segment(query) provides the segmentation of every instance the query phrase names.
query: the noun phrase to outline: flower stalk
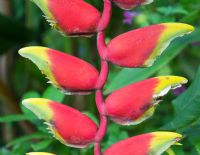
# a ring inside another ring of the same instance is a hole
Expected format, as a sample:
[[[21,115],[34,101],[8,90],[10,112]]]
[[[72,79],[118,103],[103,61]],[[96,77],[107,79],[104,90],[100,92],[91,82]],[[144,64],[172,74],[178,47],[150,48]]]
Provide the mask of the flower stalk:
[[[96,92],[96,104],[100,117],[100,123],[99,128],[97,132],[95,140],[96,142],[94,148],[94,155],[102,155],[101,146],[101,142],[105,135],[107,130],[107,117],[105,114],[105,104],[102,91],[105,83],[107,81],[108,73],[109,68],[108,63],[106,59],[107,51],[107,47],[105,41],[105,29],[108,25],[110,20],[111,15],[111,11],[112,9],[110,0],[104,0],[104,10],[99,25],[98,30],[100,30],[97,35],[97,46],[98,50],[101,60],[101,69],[98,80],[97,79]]]

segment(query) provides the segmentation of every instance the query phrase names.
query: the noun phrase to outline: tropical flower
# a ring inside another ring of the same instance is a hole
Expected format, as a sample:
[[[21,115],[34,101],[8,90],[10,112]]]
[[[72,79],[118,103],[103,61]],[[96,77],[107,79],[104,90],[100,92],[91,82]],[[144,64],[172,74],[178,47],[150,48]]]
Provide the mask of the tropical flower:
[[[140,123],[152,116],[156,108],[157,104],[161,101],[161,97],[168,93],[169,89],[175,89],[183,84],[187,83],[187,79],[183,78],[184,77],[172,76],[159,76],[161,77],[157,77],[148,79],[138,82],[131,84],[116,91],[109,95],[106,100],[106,107],[105,105],[107,115],[114,121],[118,123],[118,124],[127,125],[135,125]]]
[[[194,29],[195,28],[191,26],[186,24],[178,23],[162,23],[164,24],[159,24],[145,27],[130,31],[120,35],[113,39],[112,39],[108,45],[107,60],[113,63],[114,64],[124,67],[148,67],[152,65],[156,59],[156,58],[160,56],[174,38],[182,36],[185,34],[191,33]]]
[[[88,146],[91,143],[93,143],[96,135],[97,129],[97,125],[87,116],[83,114],[77,110],[72,108],[68,106],[51,100],[39,98],[32,98],[30,99],[26,99],[22,102],[24,106],[33,112],[37,116],[41,119],[45,120],[45,123],[48,127],[49,132],[57,139],[62,143],[68,146],[79,148],[83,148]]]
[[[59,51],[44,47],[34,46],[33,47],[29,47],[23,48],[19,50],[19,54],[24,57],[29,59],[38,66],[38,67],[47,77],[54,86],[60,89],[65,93],[68,94],[78,93],[79,94],[86,94],[90,92],[95,89],[96,84],[98,77],[98,72],[93,66],[86,62],[80,59],[75,57],[68,54],[63,53]]]

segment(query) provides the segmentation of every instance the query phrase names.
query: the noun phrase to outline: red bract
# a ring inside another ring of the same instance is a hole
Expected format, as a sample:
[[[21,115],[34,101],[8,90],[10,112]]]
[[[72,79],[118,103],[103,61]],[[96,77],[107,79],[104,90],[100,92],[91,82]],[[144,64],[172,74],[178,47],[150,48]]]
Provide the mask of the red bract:
[[[73,36],[80,35],[90,35],[96,32],[97,31],[97,27],[101,17],[100,13],[96,8],[82,0],[33,0],[41,9],[44,13],[46,15],[47,19],[53,27],[67,35]]]
[[[110,147],[105,151],[104,155],[160,155],[164,152],[172,145],[176,144],[182,137],[180,134],[171,132],[152,132],[154,133],[149,133],[140,135],[130,138],[126,139],[115,144]]]
[[[162,24],[154,25],[134,30],[130,31],[119,36],[111,40],[109,44],[108,43],[108,48],[107,59],[111,62],[120,66],[125,67],[147,67],[152,65],[158,56],[162,55],[161,54],[166,48],[169,45],[170,41],[176,37],[192,32],[195,29],[191,26],[186,24],[176,23],[166,23]]]
[[[123,125],[133,125],[138,124],[145,120],[151,116],[152,116],[155,110],[156,106],[159,102],[161,97],[167,93],[170,89],[176,88],[182,84],[183,84],[187,83],[187,79],[183,78],[184,77],[170,76],[165,76],[161,77],[158,77],[145,80],[129,85],[114,92],[106,98],[106,112],[108,116],[109,116],[116,122]]]
[[[57,87],[62,90],[66,93],[83,93],[81,94],[87,93],[95,89],[96,84],[98,76],[98,72],[93,66],[82,60],[73,56],[48,48],[42,47],[27,47],[20,50],[19,54],[33,61],[38,67],[47,77],[50,81],[52,83]]]
[[[153,0],[111,0],[114,2],[121,8],[124,9],[132,9],[132,8],[140,5],[149,4],[153,2]]]
[[[36,99],[27,99],[23,101],[23,105],[36,114],[40,119],[44,119],[45,120],[49,130],[54,136],[54,137],[60,141],[65,145],[74,147],[81,148],[88,146],[89,144],[94,142],[94,139],[97,131],[97,127],[95,123],[88,117],[75,109],[72,108],[68,106],[51,100],[38,98],[34,98]]]

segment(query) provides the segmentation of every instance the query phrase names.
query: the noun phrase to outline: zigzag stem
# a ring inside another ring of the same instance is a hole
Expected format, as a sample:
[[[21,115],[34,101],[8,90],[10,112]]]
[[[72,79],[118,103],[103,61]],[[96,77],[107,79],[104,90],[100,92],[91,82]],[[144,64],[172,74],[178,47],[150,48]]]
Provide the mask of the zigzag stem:
[[[106,132],[107,126],[107,117],[105,115],[104,104],[104,100],[102,92],[102,90],[107,79],[108,73],[108,62],[104,59],[101,58],[101,70],[97,84],[96,89],[97,87],[96,94],[96,105],[99,112],[100,118],[100,124],[99,129],[95,138],[96,143],[95,146],[94,151],[94,155],[101,155],[101,149],[100,144]],[[98,43],[100,40],[102,39],[100,39],[103,34],[103,32],[100,32],[98,35]],[[106,48],[100,48],[101,52]]]
[[[106,61],[106,57],[107,49],[105,41],[104,30],[108,25],[110,20],[111,15],[111,11],[112,9],[110,0],[104,0],[104,9],[101,20],[98,27],[99,32],[97,38],[97,44],[98,50],[101,60],[101,69],[100,73],[96,87],[97,88],[96,93],[96,105],[99,112],[100,118],[100,122],[99,129],[95,138],[96,144],[95,142],[94,151],[94,155],[102,155],[101,148],[101,142],[106,133],[107,127],[107,118],[105,115],[104,100],[102,91],[105,83],[107,79],[108,75],[108,70],[109,70],[108,66],[108,62]]]

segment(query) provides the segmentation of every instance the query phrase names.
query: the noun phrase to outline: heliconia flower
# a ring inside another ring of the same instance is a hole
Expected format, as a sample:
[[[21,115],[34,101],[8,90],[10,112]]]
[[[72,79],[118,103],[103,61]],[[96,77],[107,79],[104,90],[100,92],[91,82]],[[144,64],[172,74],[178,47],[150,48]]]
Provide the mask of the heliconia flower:
[[[97,27],[100,20],[101,16],[100,12],[94,7],[88,3],[83,0],[33,0],[34,3],[42,10],[51,26],[52,26],[63,33],[70,36],[74,36],[78,35],[78,36],[82,35],[86,35],[87,36],[92,34],[96,32],[97,31]]]
[[[106,150],[103,155],[147,155],[160,155],[167,150],[170,146],[178,144],[178,140],[179,142],[182,138],[182,135],[172,132],[151,132],[153,133],[149,133],[140,135],[130,138],[123,140],[113,145]]]
[[[94,140],[97,130],[97,125],[88,117],[77,110],[72,108],[68,106],[51,100],[39,98],[34,98],[30,99],[26,99],[22,101],[23,105],[34,113],[41,119],[45,120],[47,125],[48,125],[48,130],[52,133],[54,137],[64,144],[68,146],[79,148],[83,148],[88,146],[89,144],[94,142]]]
[[[56,155],[54,154],[43,152],[29,152],[31,153],[26,153],[26,155]]]
[[[187,79],[183,78],[184,77],[172,76],[159,76],[161,77],[157,77],[148,79],[138,82],[129,85],[118,90],[114,92],[108,96],[105,102],[106,114],[111,117],[112,120],[119,124],[124,125],[135,125],[140,123],[152,116],[156,108],[156,105],[161,101],[161,97],[165,95],[170,89],[174,89],[181,86],[181,84],[183,84],[187,83]]]
[[[81,94],[87,93],[95,89],[96,82],[98,78],[98,72],[93,66],[86,62],[80,59],[70,55],[45,47],[34,46],[32,47],[28,47],[20,49],[19,52],[20,55],[33,61],[38,67],[47,77],[53,85],[62,90],[66,93],[83,93]]]
[[[164,24],[159,24],[145,27],[130,31],[123,34],[111,40],[109,44],[108,45],[107,60],[108,60],[114,64],[124,67],[148,67],[152,65],[158,56],[160,56],[174,38],[187,34],[193,31],[194,27],[191,26],[186,24],[178,23],[162,23]]]
[[[117,4],[120,8],[124,9],[128,10],[126,9],[131,9],[137,6],[142,5],[149,4],[153,2],[153,0],[111,0],[116,3],[116,6]]]

